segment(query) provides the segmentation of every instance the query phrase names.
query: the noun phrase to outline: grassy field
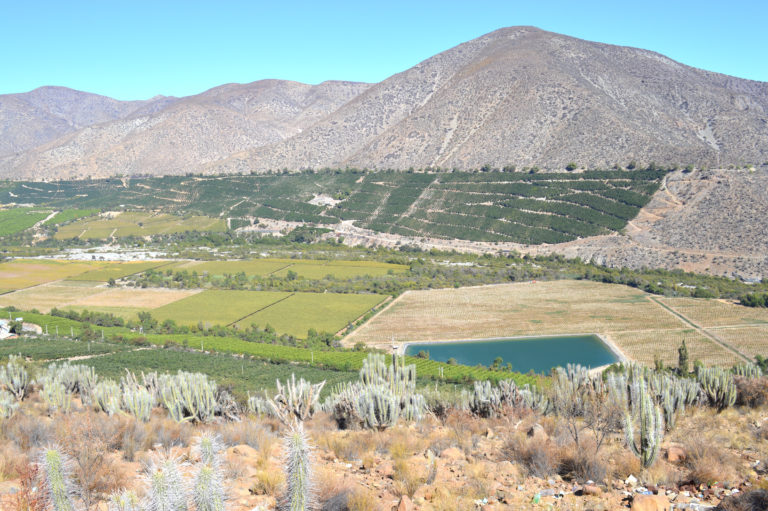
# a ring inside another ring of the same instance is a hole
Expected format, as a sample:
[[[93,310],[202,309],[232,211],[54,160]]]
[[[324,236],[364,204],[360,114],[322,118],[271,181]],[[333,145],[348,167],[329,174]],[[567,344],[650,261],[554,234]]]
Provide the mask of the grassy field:
[[[212,326],[217,324],[222,325],[228,325],[234,323],[251,314],[280,300],[288,297],[291,293],[281,292],[237,291],[223,290],[207,290],[159,308],[152,311],[152,315],[159,320],[172,319],[183,325],[195,325],[201,322],[205,325]]]
[[[100,211],[96,209],[67,209],[62,211],[57,212],[56,215],[46,221],[43,225],[56,225],[97,214]]]
[[[362,341],[374,345],[387,345],[393,337],[397,341],[451,340],[532,335],[599,333],[610,338],[631,358],[651,365],[657,356],[668,364],[677,363],[677,349],[684,338],[693,358],[698,358],[707,364],[730,365],[740,360],[734,353],[720,346],[679,318],[651,300],[641,291],[624,286],[583,281],[556,281],[548,282],[510,284],[469,288],[407,292],[383,312],[350,334],[344,341],[349,345]],[[680,302],[675,299],[664,303],[687,304],[686,312],[704,307],[721,307],[720,302],[703,300]],[[757,314],[742,307],[728,305],[734,317],[752,317]]]
[[[320,331],[334,333],[344,328],[346,325],[383,301],[386,297],[382,295],[362,294],[314,293],[295,293],[288,298],[265,309],[239,322],[239,326],[245,327],[255,324],[263,327],[269,324],[280,333],[287,333],[303,339],[310,328]]]
[[[19,289],[68,278],[105,266],[103,262],[62,261],[56,260],[24,260],[21,259],[0,263],[0,288],[7,289]]]
[[[366,275],[375,276],[386,275],[389,271],[402,272],[407,270],[408,266],[371,261],[329,261],[286,259],[255,259],[243,261],[219,261],[205,262],[191,261],[174,266],[175,270],[195,271],[200,274],[206,272],[212,275],[234,274],[242,272],[249,276],[260,276],[273,275],[284,278],[289,271],[293,271],[299,276],[310,279],[320,279],[329,274],[342,279],[365,276]]]
[[[0,237],[15,234],[25,230],[31,227],[38,222],[46,218],[52,212],[49,210],[43,210],[28,208],[13,208],[0,210]]]
[[[119,279],[126,276],[144,272],[149,269],[157,268],[166,265],[173,264],[168,261],[133,261],[129,262],[114,262],[106,263],[103,268],[96,269],[68,278],[68,280],[88,281],[107,282],[110,278]]]
[[[144,212],[122,212],[110,218],[105,216],[80,220],[62,227],[56,233],[55,238],[64,239],[77,237],[87,239],[105,239],[113,236],[117,237],[128,236],[140,236],[191,231],[223,231],[227,229],[223,219],[199,216],[183,217],[167,214],[156,214]]]

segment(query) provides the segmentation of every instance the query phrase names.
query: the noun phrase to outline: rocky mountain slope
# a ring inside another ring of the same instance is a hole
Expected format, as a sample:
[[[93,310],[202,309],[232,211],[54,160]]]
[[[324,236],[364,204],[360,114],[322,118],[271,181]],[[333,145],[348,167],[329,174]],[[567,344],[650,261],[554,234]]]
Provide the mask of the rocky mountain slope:
[[[692,68],[650,51],[589,42],[528,27],[504,28],[458,46],[374,85],[330,81],[316,86],[272,80],[243,85],[228,85],[163,105],[151,112],[137,112],[119,101],[110,109],[103,105],[88,119],[93,124],[79,129],[77,119],[30,113],[32,107],[4,107],[4,118],[39,115],[42,120],[28,123],[4,122],[3,143],[13,148],[0,150],[0,175],[29,178],[101,176],[122,173],[245,172],[287,168],[351,166],[401,169],[430,166],[473,168],[486,164],[561,168],[571,160],[583,166],[606,166],[627,161],[719,165],[768,161],[768,85]],[[7,156],[58,134],[63,136],[26,152]],[[2,96],[3,106],[14,98]]]

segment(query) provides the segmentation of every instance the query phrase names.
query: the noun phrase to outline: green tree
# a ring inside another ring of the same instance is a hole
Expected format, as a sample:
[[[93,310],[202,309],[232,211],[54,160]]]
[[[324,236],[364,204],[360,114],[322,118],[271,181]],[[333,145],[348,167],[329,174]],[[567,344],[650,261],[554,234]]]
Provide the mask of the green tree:
[[[690,372],[689,363],[689,356],[687,348],[684,339],[681,345],[678,350],[678,369],[681,375],[686,375]]]

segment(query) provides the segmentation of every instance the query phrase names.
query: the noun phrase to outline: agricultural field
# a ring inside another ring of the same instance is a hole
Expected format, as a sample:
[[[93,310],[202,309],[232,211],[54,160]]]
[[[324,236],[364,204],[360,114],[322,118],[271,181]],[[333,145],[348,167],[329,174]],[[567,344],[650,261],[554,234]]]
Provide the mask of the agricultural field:
[[[89,218],[73,222],[60,228],[53,237],[57,239],[79,238],[86,239],[105,239],[113,237],[136,236],[175,233],[190,231],[226,231],[226,226],[223,219],[198,216],[183,217],[169,214],[157,214],[145,212],[115,212],[109,216],[103,215],[96,218]]]
[[[554,281],[546,282],[509,284],[468,288],[406,292],[389,307],[345,338],[345,344],[350,345],[359,342],[386,347],[394,337],[395,341],[459,340],[465,339],[535,335],[599,333],[610,339],[629,357],[650,365],[657,356],[668,364],[676,363],[678,346],[685,340],[693,359],[699,358],[705,363],[728,365],[742,361],[735,353],[721,346],[650,299],[641,291],[624,286],[583,281]],[[725,329],[715,331],[722,336]],[[739,349],[735,342],[732,347]]]
[[[35,360],[57,360],[75,357],[86,357],[133,350],[137,348],[128,345],[104,342],[87,342],[61,339],[57,340],[52,338],[46,339],[30,339],[19,338],[3,340],[0,344],[0,360],[4,359],[11,355],[20,355]]]
[[[103,263],[103,267],[70,277],[66,280],[75,281],[84,281],[107,282],[111,279],[118,279],[146,271],[150,269],[155,269],[173,263],[169,261],[132,261],[130,262],[117,262]]]
[[[38,222],[43,220],[50,215],[51,210],[42,210],[31,208],[13,208],[11,209],[4,209],[0,210],[0,237],[15,234],[23,231],[33,226]]]
[[[42,223],[47,226],[58,225],[82,218],[98,214],[100,210],[94,209],[66,209],[58,212],[51,218]]]
[[[724,348],[693,328],[676,330],[658,330],[612,333],[608,337],[616,343],[628,357],[652,367],[657,358],[663,361],[666,366],[676,367],[678,362],[678,349],[682,342],[685,341],[691,361],[699,360],[709,366],[716,366],[720,365],[729,366],[743,362],[736,354],[729,350]]]
[[[407,266],[373,261],[331,261],[291,259],[264,259],[225,261],[192,261],[178,264],[172,267],[176,270],[195,271],[199,274],[206,273],[213,275],[235,274],[240,272],[245,273],[247,277],[273,275],[279,277],[285,277],[289,271],[295,272],[298,276],[310,279],[321,279],[329,274],[338,279],[345,279],[366,276],[378,276],[385,275],[390,271],[398,273],[409,270]]]
[[[276,363],[238,358],[228,355],[212,355],[199,352],[159,349],[116,352],[109,355],[83,360],[79,362],[93,367],[100,376],[117,380],[124,376],[126,369],[136,373],[156,371],[162,373],[174,373],[179,370],[203,373],[215,380],[219,386],[231,388],[236,398],[244,402],[248,393],[253,394],[261,393],[263,389],[271,392],[276,389],[276,380],[286,381],[294,373],[297,379],[304,378],[312,382],[326,381],[323,396],[327,395],[333,386],[340,383],[352,381],[358,378],[357,372],[339,371],[286,363]]]
[[[28,260],[18,259],[11,261],[0,263],[0,288],[7,290],[15,290],[76,276],[91,270],[101,268],[106,263],[100,262],[92,262],[49,260]]]
[[[162,322],[167,319],[171,319],[182,325],[195,325],[199,323],[208,326],[233,324],[258,311],[290,296],[290,293],[283,292],[240,291],[230,290],[207,290],[200,293],[187,297],[151,311],[153,317]]]
[[[487,241],[509,241],[534,244],[566,242],[582,237],[619,231],[634,217],[659,186],[664,171],[588,171],[577,173],[464,172],[416,173],[392,172],[359,173],[349,172],[328,172],[285,175],[223,176],[200,177],[170,176],[143,179],[78,181],[38,183],[32,188],[19,183],[0,194],[0,201],[14,193],[15,201],[61,209],[79,207],[106,210],[124,207],[214,218],[262,218],[330,225],[351,219],[356,225],[378,231],[407,235]],[[98,222],[89,229],[84,228],[87,220],[68,225],[56,235],[62,238],[78,236],[106,239],[118,225]],[[135,222],[115,231],[115,235],[151,234],[148,228],[138,229]],[[320,194],[336,199],[333,205],[320,205],[309,203]],[[157,232],[173,232],[159,227]],[[224,219],[217,228],[225,228]]]
[[[46,313],[52,309],[78,303],[82,300],[104,291],[104,287],[100,287],[95,283],[91,283],[87,286],[75,284],[71,285],[64,281],[59,281],[16,291],[8,294],[0,295],[0,307],[14,306],[22,310],[36,309]]]
[[[711,328],[709,331],[742,353],[753,359],[757,355],[768,357],[768,325],[760,326]]]
[[[729,326],[743,326],[757,324],[768,325],[768,309],[760,308],[746,307],[721,300],[711,299],[679,298],[664,298],[659,299],[665,304],[688,318],[696,324],[705,328]]]
[[[238,322],[237,326],[244,327],[256,324],[263,328],[267,325],[273,326],[278,333],[287,333],[299,338],[304,338],[311,327],[320,332],[326,332],[335,333],[383,301],[386,297],[382,295],[366,294],[312,293],[294,293],[286,299],[272,305]]]

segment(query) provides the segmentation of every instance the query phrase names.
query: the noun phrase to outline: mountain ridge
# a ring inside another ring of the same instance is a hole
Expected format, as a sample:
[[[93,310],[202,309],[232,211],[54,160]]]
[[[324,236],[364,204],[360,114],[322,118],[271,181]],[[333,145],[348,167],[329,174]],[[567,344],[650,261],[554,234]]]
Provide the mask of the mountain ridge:
[[[357,167],[406,169],[411,167],[476,168],[486,164],[499,167],[508,165],[562,168],[571,160],[585,167],[602,167],[636,161],[721,166],[726,164],[759,163],[768,160],[768,84],[696,69],[649,50],[591,42],[530,27],[505,27],[435,55],[376,84],[330,81],[315,85],[279,80],[264,80],[247,84],[225,84],[196,95],[143,106],[155,111],[132,113],[66,132],[32,148],[0,157],[0,175],[28,178],[79,177],[139,173],[162,174],[259,172],[286,168]]]

